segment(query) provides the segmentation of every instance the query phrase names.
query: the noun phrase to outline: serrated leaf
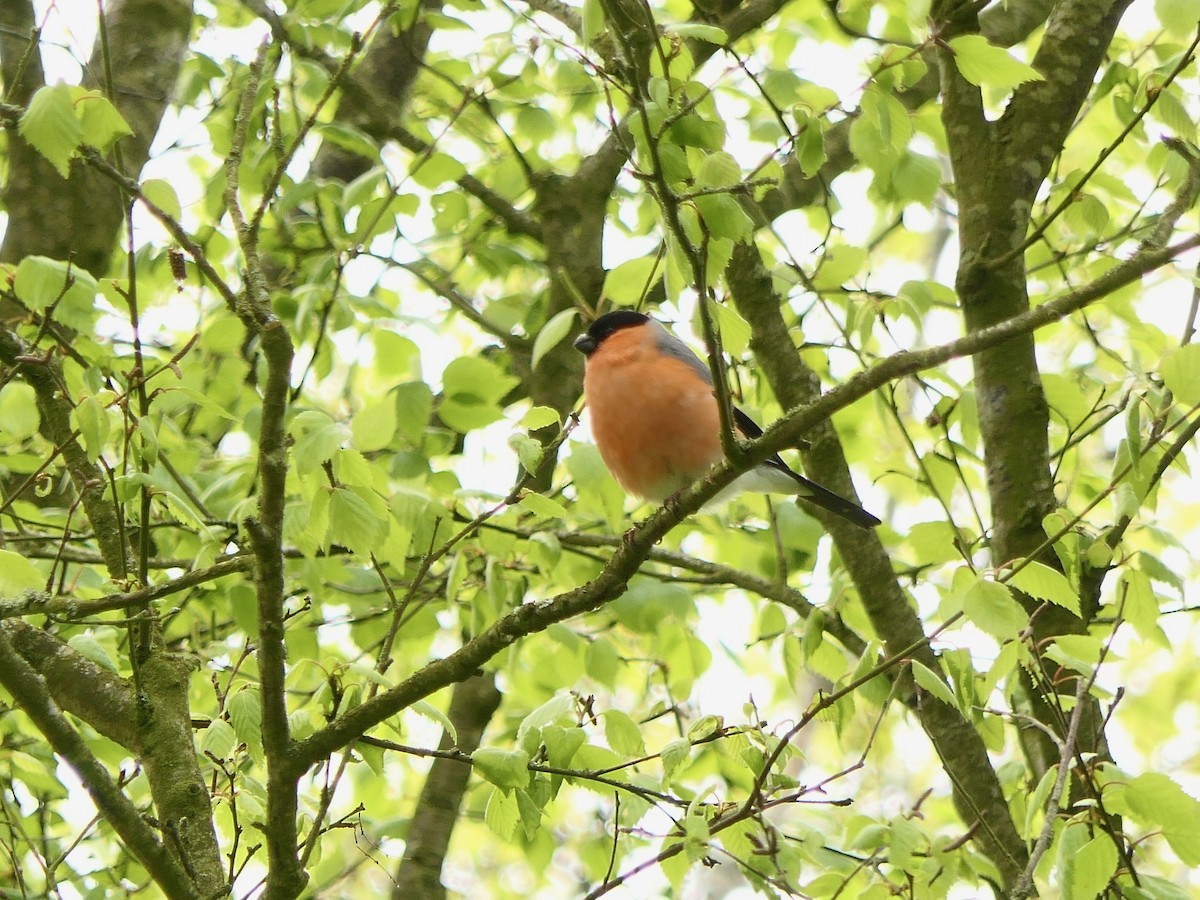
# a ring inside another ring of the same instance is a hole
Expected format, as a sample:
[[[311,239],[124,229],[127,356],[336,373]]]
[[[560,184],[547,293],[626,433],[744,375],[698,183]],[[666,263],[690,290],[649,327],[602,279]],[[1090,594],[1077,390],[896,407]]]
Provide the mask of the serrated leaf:
[[[17,381],[10,381],[0,388],[0,434],[6,437],[6,443],[10,441],[14,443],[24,441],[37,433],[40,422],[34,389],[28,384]]]
[[[628,757],[639,757],[645,755],[645,745],[639,728],[630,716],[622,711],[614,709],[608,709],[602,714],[607,742],[613,750]]]
[[[540,827],[541,818],[543,814],[541,809],[534,801],[527,791],[518,788],[514,793],[516,797],[520,820],[527,841],[533,839]]]
[[[1165,356],[1160,364],[1160,372],[1167,386],[1178,401],[1189,406],[1200,403],[1200,344],[1192,343],[1178,348]]]
[[[1046,656],[1064,666],[1082,674],[1091,676],[1100,660],[1103,644],[1100,638],[1092,635],[1059,635],[1045,651]],[[1110,650],[1107,658],[1114,658]]]
[[[728,36],[725,30],[715,26],[698,23],[684,23],[665,26],[664,30],[666,33],[676,35],[683,38],[700,40],[720,46],[728,43]]]
[[[550,407],[544,406],[534,406],[524,415],[518,424],[522,428],[533,431],[562,423],[557,411]]]
[[[387,527],[387,522],[383,515],[372,508],[366,500],[354,491],[346,488],[337,488],[330,493],[328,542],[342,545],[364,556],[370,554],[384,537]]]
[[[1127,570],[1122,575],[1120,584],[1125,593],[1119,595],[1122,599],[1121,613],[1143,639],[1156,639],[1159,633],[1157,623],[1160,609],[1149,578],[1145,573],[1139,570]]]
[[[520,812],[515,794],[511,791],[507,792],[503,791],[499,788],[495,788],[489,798],[485,808],[484,820],[489,829],[504,841],[511,841],[515,833],[516,827],[520,819]]]
[[[262,720],[261,698],[257,690],[245,689],[237,692],[230,698],[228,706],[229,719],[237,738],[251,748],[260,747],[262,742],[261,724]]]
[[[54,85],[44,86],[35,92],[19,122],[19,133],[32,147],[48,160],[62,178],[68,178],[70,160],[76,156],[78,148],[84,137],[84,129],[75,111],[70,85],[60,82]]]
[[[176,192],[171,183],[163,179],[149,179],[141,184],[141,192],[143,197],[168,216],[177,221],[181,218],[181,206]]]
[[[1036,599],[1048,601],[1069,610],[1075,614],[1080,616],[1080,604],[1078,595],[1064,574],[1039,562],[1030,562],[1006,580],[1009,585]]]
[[[518,508],[528,511],[540,519],[564,519],[568,517],[568,511],[563,505],[550,498],[535,492],[527,492],[518,504]]]
[[[919,661],[913,659],[911,666],[914,679],[918,685],[939,700],[952,707],[957,707],[956,701],[947,684],[935,673]]]
[[[90,328],[95,316],[94,308],[97,285],[91,274],[77,266],[43,256],[32,255],[24,257],[17,267],[13,282],[13,289],[17,296],[29,309],[40,312],[54,306],[54,317],[66,324],[79,329]]]
[[[300,474],[307,474],[318,470],[322,464],[331,459],[346,440],[348,436],[347,429],[325,413],[317,410],[308,410],[298,414],[292,421],[289,431],[296,438],[292,454]]]
[[[612,304],[629,307],[636,306],[650,291],[654,283],[662,277],[661,260],[658,256],[646,256],[623,262],[609,271],[605,278],[603,296]]]
[[[1197,21],[1200,21],[1200,0],[1155,0],[1155,12],[1159,20],[1167,31],[1178,36],[1190,36],[1196,29]]]
[[[706,155],[702,161],[696,176],[697,186],[701,188],[725,188],[738,184],[742,179],[741,167],[735,158],[726,151],[718,151]]]
[[[582,37],[584,43],[590,46],[594,43],[596,37],[604,33],[606,27],[606,23],[601,0],[584,0],[582,11],[583,32]]]
[[[545,452],[545,447],[541,442],[523,433],[516,433],[509,436],[507,443],[516,454],[521,465],[531,475],[536,473],[540,466]]]
[[[154,425],[149,416],[143,416],[137,420],[137,431],[141,441],[140,448],[142,458],[152,466],[157,461],[159,446],[157,435]]]
[[[1099,830],[1094,838],[1087,840],[1089,829],[1081,824],[1071,824],[1066,831],[1079,831],[1085,842],[1071,848],[1071,852],[1060,856],[1061,879],[1064,900],[1095,900],[1105,889],[1116,870],[1119,858],[1111,837]]]
[[[663,765],[663,780],[665,784],[670,781],[675,771],[690,755],[692,743],[684,737],[672,741],[662,748],[659,755]]]
[[[438,410],[443,422],[462,434],[485,426],[501,418],[502,414],[498,402],[519,380],[508,374],[496,364],[481,357],[461,357],[452,361],[443,372],[443,386],[444,396]]]
[[[76,423],[82,437],[89,460],[94,461],[99,457],[109,432],[109,420],[104,405],[94,396],[90,395],[81,399],[73,411]]]
[[[754,229],[754,224],[739,202],[730,194],[715,194],[695,197],[693,201],[700,214],[709,234],[715,238],[723,238],[734,241],[740,241],[748,238]]]
[[[413,712],[440,725],[449,737],[452,743],[456,745],[458,741],[457,731],[453,723],[445,713],[427,701],[418,700],[408,708]]]
[[[221,760],[229,758],[238,742],[234,729],[229,723],[222,719],[214,719],[203,731],[200,738],[200,751]]]
[[[553,697],[526,715],[517,728],[517,743],[523,743],[525,735],[536,731],[570,716],[574,708],[575,700],[569,692],[564,690],[559,692]]]
[[[463,176],[466,172],[465,167],[461,161],[446,153],[436,151],[431,153],[418,157],[410,176],[418,185],[427,189],[434,189],[447,182],[455,181]]]
[[[546,758],[551,765],[564,768],[570,765],[580,747],[586,742],[586,735],[583,729],[579,727],[566,728],[555,725],[546,725],[541,728],[542,741],[546,748]]]
[[[180,393],[190,399],[201,408],[230,421],[239,421],[235,416],[203,392],[188,387],[173,387],[166,390]]]
[[[501,748],[485,748],[477,749],[472,755],[472,762],[477,772],[485,779],[499,788],[507,790],[526,786],[529,782],[530,774],[528,769],[530,755],[520,750],[505,750]]]
[[[1188,794],[1167,775],[1157,772],[1149,772],[1135,778],[1125,786],[1125,798],[1132,815],[1140,821],[1160,826],[1171,848],[1184,864],[1190,866],[1200,866],[1200,830],[1196,827],[1200,819],[1200,802]]]
[[[82,131],[81,142],[102,151],[107,150],[112,143],[120,137],[134,134],[132,130],[121,114],[111,102],[98,91],[84,91],[77,89],[78,93],[75,99],[75,108],[79,116]]]
[[[393,397],[388,396],[381,400],[363,407],[351,420],[351,439],[356,449],[365,453],[384,449],[389,445],[396,431],[397,421],[396,403]]]
[[[562,311],[553,316],[542,328],[535,339],[531,353],[531,368],[536,369],[540,361],[547,353],[558,345],[571,331],[577,317],[577,312],[573,307]]]
[[[29,591],[45,590],[47,578],[28,560],[13,551],[0,550],[0,597],[14,597]]]
[[[90,633],[73,635],[67,642],[70,647],[82,656],[111,672],[117,672],[117,666],[106,648]]]
[[[722,348],[732,356],[741,356],[748,348],[751,335],[751,329],[749,324],[731,305],[710,300],[709,307],[717,323],[720,332]]]
[[[994,581],[980,579],[966,591],[963,600],[963,612],[972,623],[992,636],[1002,640],[1016,637],[1028,624],[1028,616],[1006,586]]]
[[[958,71],[970,84],[1008,90],[1026,82],[1043,81],[1044,77],[1036,70],[1015,58],[1002,48],[991,45],[982,35],[974,34],[952,38],[949,42]]]

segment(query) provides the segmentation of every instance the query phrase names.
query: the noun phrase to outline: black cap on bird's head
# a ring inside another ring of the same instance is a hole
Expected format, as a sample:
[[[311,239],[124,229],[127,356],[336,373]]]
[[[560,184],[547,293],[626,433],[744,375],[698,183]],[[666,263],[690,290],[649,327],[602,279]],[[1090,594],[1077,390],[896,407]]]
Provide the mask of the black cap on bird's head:
[[[590,356],[611,334],[623,329],[642,325],[651,320],[648,316],[632,310],[622,309],[602,315],[593,322],[587,330],[574,340],[574,346],[586,356]]]

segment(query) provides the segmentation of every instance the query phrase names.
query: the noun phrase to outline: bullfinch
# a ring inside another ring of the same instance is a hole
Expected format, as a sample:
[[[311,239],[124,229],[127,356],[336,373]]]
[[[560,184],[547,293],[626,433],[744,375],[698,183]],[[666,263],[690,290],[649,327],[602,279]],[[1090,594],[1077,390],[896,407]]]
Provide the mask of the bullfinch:
[[[586,357],[584,393],[594,439],[608,469],[627,492],[658,504],[703,477],[712,466],[723,459],[718,408],[709,367],[681,341],[650,317],[628,309],[600,315],[573,343]],[[879,519],[856,504],[791,470],[776,454],[738,477],[720,496],[747,490],[797,495],[866,529],[881,524]],[[759,437],[763,430],[736,407],[732,415],[738,433],[745,438]]]

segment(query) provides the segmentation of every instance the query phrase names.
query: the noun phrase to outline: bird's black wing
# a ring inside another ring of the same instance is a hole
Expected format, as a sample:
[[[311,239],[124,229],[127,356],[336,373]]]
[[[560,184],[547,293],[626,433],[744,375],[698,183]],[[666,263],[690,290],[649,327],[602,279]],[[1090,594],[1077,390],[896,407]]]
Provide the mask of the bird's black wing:
[[[799,496],[818,506],[838,515],[863,528],[871,528],[881,524],[881,520],[855,503],[795,472],[786,464],[777,453],[764,460],[764,464],[784,472],[793,478],[797,483]],[[755,439],[763,435],[763,429],[739,408],[733,407],[733,416],[736,427],[747,439]]]

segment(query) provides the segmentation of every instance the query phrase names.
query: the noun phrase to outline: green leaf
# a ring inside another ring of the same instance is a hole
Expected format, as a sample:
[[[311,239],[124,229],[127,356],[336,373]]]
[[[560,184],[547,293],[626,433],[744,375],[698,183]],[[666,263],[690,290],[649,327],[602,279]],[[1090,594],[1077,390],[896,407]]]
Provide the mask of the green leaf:
[[[542,328],[535,339],[531,354],[531,367],[535,369],[545,354],[557,346],[571,332],[578,313],[573,307],[562,311],[553,316]]]
[[[709,300],[709,308],[716,321],[720,333],[722,348],[731,356],[738,357],[748,350],[751,334],[750,324],[729,304]]]
[[[1002,48],[991,45],[983,36],[975,34],[959,36],[950,40],[949,45],[954,55],[954,61],[961,75],[972,84],[1006,90],[1010,90],[1023,83],[1044,80],[1043,76],[1030,66],[1018,60]]]
[[[1115,873],[1119,859],[1117,851],[1110,837],[1102,831],[1098,831],[1095,837],[1089,840],[1089,829],[1081,823],[1071,823],[1060,837],[1058,860],[1064,900],[1093,900],[1101,894]]]
[[[1009,578],[1006,583],[1034,598],[1050,602],[1069,610],[1075,614],[1080,616],[1080,604],[1078,595],[1064,574],[1039,562],[1030,562]]]
[[[238,742],[236,734],[232,726],[223,719],[218,718],[211,721],[209,725],[204,729],[200,739],[200,748],[202,752],[221,760],[228,759],[231,755]]]
[[[481,357],[461,357],[452,361],[443,372],[444,397],[438,408],[439,415],[446,424],[460,433],[465,433],[487,425],[503,417],[497,402],[519,381],[494,363]]]
[[[497,787],[492,792],[486,804],[484,818],[485,823],[491,831],[504,841],[511,841],[515,834],[516,827],[520,820],[520,812],[515,793],[511,791],[504,791]]]
[[[74,419],[83,439],[88,458],[93,461],[99,458],[109,433],[110,424],[105,406],[93,395],[88,395],[80,400],[73,410]]]
[[[518,727],[517,732],[518,743],[523,743],[525,735],[532,732],[536,732],[548,725],[561,722],[566,719],[570,719],[575,706],[575,699],[569,691],[563,690],[558,692],[551,698],[526,715]]]
[[[914,555],[913,562],[919,565],[926,565],[943,563],[962,558],[955,545],[957,535],[953,526],[942,520],[914,524],[909,530],[907,542],[912,547]]]
[[[1028,838],[1036,834],[1044,817],[1042,816],[1057,777],[1058,768],[1057,765],[1050,767],[1042,776],[1033,792],[1029,796],[1026,802],[1026,809],[1024,827],[1024,836]]]
[[[558,412],[551,407],[543,406],[534,406],[524,415],[519,423],[519,427],[533,431],[552,426],[557,426],[562,422]]]
[[[945,681],[921,662],[914,659],[911,663],[913,677],[917,684],[938,699],[950,706],[957,708],[957,704],[954,697]]]
[[[458,740],[457,731],[453,723],[444,712],[425,700],[419,700],[412,704],[408,709],[421,716],[440,725],[453,744],[457,744]]]
[[[718,151],[706,155],[703,159],[696,176],[697,186],[701,188],[728,188],[741,182],[742,178],[741,166],[732,155],[724,151]]]
[[[664,28],[665,33],[676,35],[683,38],[700,40],[717,45],[725,45],[728,41],[728,36],[725,30],[715,26],[698,23],[671,24]]]
[[[67,642],[70,647],[82,656],[111,672],[118,672],[116,664],[109,652],[99,640],[91,633],[73,635]]]
[[[570,765],[580,747],[586,742],[586,734],[582,728],[578,727],[565,728],[557,725],[548,725],[541,728],[542,740],[546,748],[547,760],[551,765],[564,768]]]
[[[1178,401],[1188,406],[1200,403],[1200,344],[1191,343],[1176,349],[1163,358],[1160,368],[1160,372],[1167,386]]]
[[[645,755],[646,749],[639,727],[627,713],[616,709],[608,709],[602,715],[604,722],[606,740],[613,750],[628,757],[639,757]]]
[[[518,508],[529,512],[539,519],[567,519],[570,515],[563,505],[548,497],[531,491],[524,494],[518,504]]]
[[[730,194],[714,194],[695,197],[693,201],[700,213],[709,233],[713,237],[738,241],[748,237],[754,231],[754,224],[739,202]]]
[[[1200,19],[1200,0],[1155,0],[1155,12],[1159,20],[1168,32],[1181,37],[1189,36],[1195,32],[1197,24]]]
[[[445,153],[436,151],[427,155],[418,156],[410,176],[419,186],[429,189],[434,189],[447,182],[452,182],[462,177],[466,172],[465,167],[461,161]]]
[[[10,381],[0,388],[0,437],[0,443],[19,443],[35,435],[38,431],[40,420],[37,408],[34,389],[28,384],[17,381]]]
[[[370,555],[386,534],[387,522],[381,510],[376,510],[359,494],[347,488],[336,488],[330,493],[328,543],[342,545],[363,556]]]
[[[661,260],[658,256],[645,256],[623,262],[609,271],[605,278],[603,296],[614,305],[631,307],[639,304],[650,291],[654,283],[662,277]]]
[[[18,596],[28,591],[44,590],[46,586],[47,576],[42,574],[31,562],[13,551],[0,549],[0,596],[5,598]]]
[[[54,306],[53,318],[79,330],[90,330],[95,319],[96,281],[88,272],[75,265],[41,256],[25,256],[17,266],[13,284],[14,291],[23,304],[35,312],[43,312]]]
[[[262,717],[261,697],[257,690],[245,689],[237,691],[230,699],[228,706],[230,722],[238,739],[249,747],[261,749],[262,737],[261,729]]]
[[[149,179],[141,184],[142,195],[151,203],[172,219],[178,221],[182,215],[180,202],[174,187],[170,182],[162,179]]]
[[[530,760],[529,754],[519,750],[505,750],[501,748],[485,748],[477,749],[472,755],[472,762],[477,772],[489,782],[504,790],[524,787],[529,783],[530,775],[528,767]]]
[[[1056,637],[1050,647],[1045,651],[1047,656],[1062,665],[1089,676],[1094,672],[1100,660],[1103,644],[1100,638],[1092,635],[1061,635]],[[1110,659],[1114,658],[1111,651],[1106,656]]]
[[[349,436],[345,427],[331,418],[328,414],[317,410],[307,410],[298,414],[291,422],[290,432],[296,438],[292,455],[296,462],[298,473],[305,474],[316,471],[341,448]]]
[[[1125,800],[1132,816],[1142,822],[1160,827],[1169,844],[1182,863],[1188,866],[1200,866],[1200,830],[1196,827],[1200,819],[1200,802],[1188,794],[1167,775],[1157,772],[1149,772],[1135,778],[1125,786]]]
[[[1144,571],[1132,569],[1122,573],[1120,584],[1125,593],[1117,595],[1123,598],[1121,613],[1143,639],[1159,639],[1161,635],[1157,622],[1160,611],[1159,605],[1149,578]]]
[[[415,381],[397,385],[393,391],[397,413],[396,424],[398,434],[408,446],[416,446],[420,444],[423,433],[430,421],[433,407],[433,392],[424,382]]]
[[[115,106],[102,94],[96,90],[86,91],[76,89],[75,107],[79,114],[82,128],[81,142],[102,151],[107,150],[112,143],[120,137],[134,134],[132,130]]]
[[[364,453],[381,450],[389,446],[397,428],[397,412],[395,399],[389,396],[365,406],[351,419],[351,438],[355,448]]]
[[[35,92],[19,122],[19,133],[30,145],[49,161],[61,177],[65,179],[69,176],[69,163],[77,154],[77,150],[84,137],[84,130],[75,110],[70,86],[60,82],[54,85],[44,86]]]
[[[604,33],[606,29],[606,22],[603,10],[602,0],[584,0],[582,11],[583,29],[582,37],[585,44],[590,46],[594,44],[596,37]]]
[[[963,598],[963,610],[968,619],[979,628],[994,637],[1003,640],[1016,637],[1028,624],[1028,616],[1020,604],[1016,602],[1007,586],[991,580],[978,579],[966,592]]]
[[[535,802],[527,791],[518,788],[515,793],[521,823],[524,831],[525,839],[528,841],[533,839],[540,827],[541,819],[543,814],[541,809]]]
[[[514,433],[508,437],[508,445],[515,452],[522,467],[530,474],[535,474],[540,466],[545,452],[545,447],[540,441],[523,433]]]
[[[669,783],[678,767],[691,755],[692,742],[685,738],[679,738],[672,741],[662,748],[659,755],[662,762],[664,783]]]

